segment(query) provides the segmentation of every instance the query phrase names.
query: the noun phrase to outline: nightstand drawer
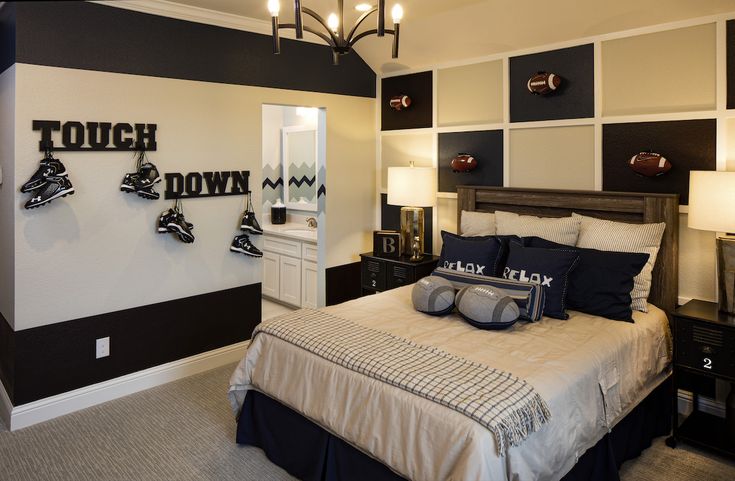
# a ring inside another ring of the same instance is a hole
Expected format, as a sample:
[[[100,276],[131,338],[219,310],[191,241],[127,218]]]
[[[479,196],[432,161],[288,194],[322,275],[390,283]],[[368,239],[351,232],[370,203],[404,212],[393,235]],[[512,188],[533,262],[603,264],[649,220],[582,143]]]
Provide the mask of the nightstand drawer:
[[[735,379],[735,334],[735,330],[718,328],[710,324],[677,317],[675,338],[676,346],[676,361],[678,365],[717,375]]]
[[[361,274],[362,284],[363,288],[379,290],[384,290],[386,285],[386,266],[384,262],[372,259],[363,258],[361,265],[362,274]]]
[[[410,284],[414,282],[414,268],[400,265],[390,264],[392,265],[388,265],[387,282],[387,288],[390,289]]]

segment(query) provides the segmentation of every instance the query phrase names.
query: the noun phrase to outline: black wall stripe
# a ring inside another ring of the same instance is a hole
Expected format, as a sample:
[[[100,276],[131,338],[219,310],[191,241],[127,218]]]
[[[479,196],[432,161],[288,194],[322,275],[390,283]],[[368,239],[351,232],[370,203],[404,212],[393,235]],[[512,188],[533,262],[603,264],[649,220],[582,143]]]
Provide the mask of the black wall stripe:
[[[0,330],[0,362],[3,381],[14,405],[23,404],[239,342],[248,339],[257,323],[261,320],[261,283],[244,286],[45,326],[13,332],[3,318]],[[110,336],[111,356],[95,360],[95,339]],[[11,349],[5,349],[6,344],[10,344]]]
[[[326,305],[330,306],[361,297],[361,280],[360,276],[361,262],[355,262],[353,263],[327,268],[325,273]]]
[[[727,23],[726,36],[727,54],[727,109],[735,109],[735,20],[729,20]]]
[[[22,63],[171,78],[371,97],[376,96],[376,75],[355,51],[341,58],[341,65],[334,67],[329,46],[283,39],[280,55],[273,55],[271,36],[174,19],[84,2],[24,2],[15,5],[17,34],[16,62]]]
[[[9,67],[15,63],[16,48],[15,15],[15,4],[11,3],[6,3],[0,10],[0,73],[4,72]]]

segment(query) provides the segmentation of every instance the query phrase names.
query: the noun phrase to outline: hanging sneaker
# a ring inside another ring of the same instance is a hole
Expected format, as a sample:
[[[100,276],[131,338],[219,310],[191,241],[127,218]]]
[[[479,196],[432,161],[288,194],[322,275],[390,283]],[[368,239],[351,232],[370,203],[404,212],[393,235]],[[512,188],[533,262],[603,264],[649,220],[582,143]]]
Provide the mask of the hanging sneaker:
[[[182,214],[176,213],[172,218],[168,219],[166,226],[169,231],[177,234],[180,240],[187,243],[193,243],[195,238],[193,234],[191,233],[191,229]]]
[[[154,187],[155,186],[151,185],[148,187],[134,190],[138,196],[143,198],[152,200],[156,200],[160,198],[160,193],[156,192]]]
[[[246,231],[251,234],[262,235],[263,231],[256,218],[255,213],[250,211],[246,211],[243,215],[240,228],[241,230]]]
[[[126,173],[119,189],[124,192],[135,192],[135,182],[139,176],[138,171],[133,173]]]
[[[134,182],[134,186],[136,191],[152,186],[161,181],[159,173],[155,165],[149,162],[141,165],[138,171],[138,178]]]
[[[262,257],[263,255],[262,251],[261,251],[250,242],[248,234],[244,234],[235,237],[230,247],[230,251],[242,253],[248,256],[255,257]]]
[[[157,233],[167,233],[172,232],[166,225],[173,220],[177,213],[173,209],[169,209],[166,211],[162,212],[159,217],[157,229]],[[190,231],[194,229],[194,225],[188,222],[186,222],[187,227],[188,227]],[[174,232],[178,231],[173,231]]]
[[[37,170],[32,176],[21,188],[21,192],[26,193],[31,192],[46,185],[48,177],[67,177],[67,172],[63,164],[57,159],[47,157],[41,160],[39,168]]]
[[[74,193],[74,189],[68,177],[48,177],[45,185],[33,192],[33,196],[25,205],[25,209],[31,209],[39,207],[48,203],[57,198],[66,196]]]

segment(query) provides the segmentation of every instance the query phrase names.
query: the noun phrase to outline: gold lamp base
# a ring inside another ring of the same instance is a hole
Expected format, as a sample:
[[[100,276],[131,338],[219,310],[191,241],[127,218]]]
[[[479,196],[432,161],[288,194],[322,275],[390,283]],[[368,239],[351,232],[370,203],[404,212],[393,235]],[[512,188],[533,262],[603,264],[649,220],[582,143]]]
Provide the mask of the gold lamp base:
[[[411,261],[419,261],[423,258],[424,248],[424,209],[419,207],[401,207],[400,220],[401,218],[400,228],[402,247],[401,255],[411,256]]]

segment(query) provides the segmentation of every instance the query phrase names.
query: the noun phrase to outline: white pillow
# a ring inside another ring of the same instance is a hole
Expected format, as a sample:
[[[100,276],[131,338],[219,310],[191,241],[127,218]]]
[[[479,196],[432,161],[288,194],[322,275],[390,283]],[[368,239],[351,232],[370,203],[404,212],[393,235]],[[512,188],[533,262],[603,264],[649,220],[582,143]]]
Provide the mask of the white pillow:
[[[573,213],[572,217],[580,219],[581,224],[577,247],[590,248],[606,251],[649,253],[649,258],[642,270],[634,279],[634,286],[631,293],[632,303],[632,309],[648,313],[647,303],[652,281],[652,273],[666,223],[633,224],[599,219]]]
[[[495,215],[492,213],[482,212],[478,212],[462,210],[461,215],[461,225],[460,232],[462,236],[477,236],[496,235],[496,226]]]
[[[545,218],[527,215],[520,215],[513,213],[501,211],[495,211],[496,227],[497,235],[516,235],[521,237],[532,236],[540,237],[553,242],[573,246],[575,245],[578,237],[580,226],[580,219],[572,217],[552,218]]]

